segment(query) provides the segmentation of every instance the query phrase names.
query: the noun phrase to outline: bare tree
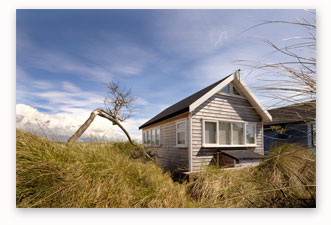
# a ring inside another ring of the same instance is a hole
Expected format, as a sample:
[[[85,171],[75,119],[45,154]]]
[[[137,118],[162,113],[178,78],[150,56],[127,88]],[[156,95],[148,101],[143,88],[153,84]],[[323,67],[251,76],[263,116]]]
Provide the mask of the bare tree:
[[[303,18],[297,18],[296,21],[274,21],[262,20],[262,22],[248,29],[249,30],[259,26],[263,26],[276,24],[280,24],[302,28],[305,32],[306,35],[302,36],[294,36],[283,39],[276,43],[268,39],[263,39],[263,41],[273,49],[272,54],[278,54],[284,61],[271,62],[244,60],[238,60],[239,64],[249,68],[252,75],[258,73],[255,77],[261,81],[260,87],[255,87],[256,90],[261,92],[262,96],[266,97],[270,100],[269,107],[293,104],[293,103],[308,104],[310,108],[316,109],[316,31],[315,12],[309,11],[307,12],[314,16],[310,20]]]
[[[120,87],[119,83],[113,82],[106,84],[106,86],[108,90],[107,96],[104,100],[105,111],[114,118],[116,118],[120,121],[122,122],[131,117],[133,110],[134,110],[133,105],[136,99],[132,94],[130,89],[128,90],[125,89]]]
[[[129,90],[120,87],[119,83],[115,82],[111,82],[105,85],[108,90],[107,95],[104,100],[104,109],[98,108],[91,112],[90,116],[80,128],[69,138],[68,143],[76,142],[87,129],[91,124],[94,120],[96,116],[99,116],[107,119],[111,121],[113,125],[118,125],[127,137],[129,141],[132,145],[135,145],[126,129],[122,126],[121,122],[126,121],[132,114],[134,101],[137,99],[132,95],[130,88]]]

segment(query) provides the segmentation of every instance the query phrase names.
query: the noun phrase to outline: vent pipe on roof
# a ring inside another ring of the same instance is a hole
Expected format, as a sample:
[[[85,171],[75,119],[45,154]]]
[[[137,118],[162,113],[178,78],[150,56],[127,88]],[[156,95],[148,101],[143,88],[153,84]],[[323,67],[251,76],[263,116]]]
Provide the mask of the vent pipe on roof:
[[[239,80],[240,80],[240,69],[239,69],[235,71],[235,78]]]

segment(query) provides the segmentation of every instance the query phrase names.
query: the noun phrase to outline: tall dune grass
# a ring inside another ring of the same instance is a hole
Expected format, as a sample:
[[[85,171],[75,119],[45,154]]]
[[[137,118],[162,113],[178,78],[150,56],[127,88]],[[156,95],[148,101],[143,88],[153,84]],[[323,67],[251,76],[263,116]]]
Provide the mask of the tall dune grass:
[[[195,183],[190,186],[190,195],[203,207],[265,207],[316,207],[316,176],[315,153],[294,145],[284,145],[275,149],[265,160],[262,164],[256,167],[250,167],[241,169],[221,170],[216,167],[209,167],[199,175]]]
[[[17,129],[17,159],[16,164],[17,200],[17,207],[106,207],[187,207],[187,197],[185,187],[173,182],[169,174],[163,173],[159,167],[152,162],[145,162],[143,158],[135,159],[131,157],[137,153],[131,145],[124,143],[113,144],[89,143],[79,143],[68,146],[52,142],[30,134]]]
[[[17,129],[16,146],[16,207],[61,207],[69,208],[94,207],[98,208],[111,207],[121,208],[126,207],[195,207],[316,207],[316,201],[316,180],[315,154],[311,152],[293,145],[287,145],[277,148],[260,166],[248,168],[225,170],[215,167],[210,167],[200,173],[194,182],[181,184],[172,180],[170,174],[163,171],[153,162],[144,159],[140,150],[127,143],[76,143],[69,146],[59,143],[53,142]]]

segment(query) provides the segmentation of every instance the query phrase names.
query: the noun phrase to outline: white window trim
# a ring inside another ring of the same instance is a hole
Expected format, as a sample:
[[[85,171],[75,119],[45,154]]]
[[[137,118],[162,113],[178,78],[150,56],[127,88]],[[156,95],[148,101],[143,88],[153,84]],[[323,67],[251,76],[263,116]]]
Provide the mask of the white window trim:
[[[145,144],[143,139],[143,142],[144,146],[153,147],[160,147],[162,143],[161,142],[161,130],[160,126],[158,126],[156,127],[151,128],[144,130],[143,131],[144,135],[142,136],[147,136],[147,141],[148,139],[148,133],[149,131],[154,132],[155,132],[154,135],[155,133],[155,142],[156,142],[156,130],[159,129],[160,131],[160,138],[159,143],[158,145],[154,144],[153,146],[152,141],[151,139],[149,144],[147,143]],[[151,137],[152,139],[152,135],[151,133]]]
[[[250,122],[235,120],[218,120],[206,119],[202,119],[202,147],[257,147],[257,143],[256,136],[257,138],[256,131],[256,122]],[[222,144],[219,144],[219,122],[227,122],[231,123],[231,131],[230,135],[231,140],[231,144],[227,145]],[[216,122],[217,126],[216,131],[216,137],[217,135],[216,142],[217,140],[216,144],[209,144],[205,143],[205,122]],[[243,133],[244,137],[244,144],[240,145],[236,144],[235,146],[233,143],[233,127],[232,123],[240,123],[244,124],[244,129]],[[255,143],[253,144],[247,144],[246,141],[246,125],[248,124],[253,125],[255,126],[254,131],[255,129],[254,135],[255,133]]]
[[[206,147],[218,147],[219,145],[218,146],[219,140],[218,130],[219,128],[219,124],[217,120],[203,119],[203,127],[202,125],[203,129],[202,135],[203,141],[203,146]],[[216,143],[214,144],[209,143],[205,143],[205,122],[211,122],[216,123]]]
[[[176,123],[176,147],[181,147],[179,148],[187,147],[187,120],[185,119],[179,119],[181,120],[177,120]],[[185,144],[178,144],[178,133],[180,132],[184,132],[185,136],[184,134],[185,138]],[[184,121],[185,128],[179,129],[178,131],[177,126],[179,123],[183,123]]]

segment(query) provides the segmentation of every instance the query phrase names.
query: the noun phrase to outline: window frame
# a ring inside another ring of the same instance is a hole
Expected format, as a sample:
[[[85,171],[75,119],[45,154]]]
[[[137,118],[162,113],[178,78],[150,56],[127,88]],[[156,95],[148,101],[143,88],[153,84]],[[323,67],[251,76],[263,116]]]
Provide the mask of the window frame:
[[[246,146],[257,146],[257,137],[256,132],[257,134],[256,125],[258,123],[248,122],[245,124],[245,142]],[[246,129],[247,125],[253,125],[254,127],[254,143],[247,143],[247,136]]]
[[[220,145],[218,145],[219,141],[219,122],[216,120],[207,119],[203,119],[203,123],[201,124],[203,124],[202,128],[203,130],[202,134],[203,144],[204,147],[216,147]],[[209,143],[205,143],[205,123],[208,122],[216,123],[216,142],[215,144]]]
[[[146,131],[143,131],[142,133],[143,145],[147,145],[147,136]]]
[[[159,128],[155,129],[155,144],[156,146],[160,146],[161,144],[161,130],[162,129]],[[158,130],[159,132],[159,138],[157,138],[158,136]],[[157,142],[158,140],[158,144]]]
[[[161,130],[160,126],[156,127],[155,127],[147,129],[143,131],[143,138],[144,138],[146,137],[146,142],[145,144],[144,139],[143,140],[143,142],[144,146],[157,147],[161,146]],[[160,131],[160,135],[159,144],[156,144],[157,132],[158,129]],[[152,133],[154,133],[154,144],[153,141],[153,137]],[[149,139],[150,136],[150,141]]]
[[[232,145],[232,138],[233,140],[232,135],[232,126],[233,128],[232,123],[233,123],[232,121],[228,121],[218,120],[218,135],[217,133],[218,138],[218,142],[219,146],[228,146]],[[220,144],[219,133],[219,126],[220,128],[219,124],[220,122],[227,123],[231,124],[230,125],[230,144]]]
[[[150,146],[151,146],[151,130],[147,130],[147,145]]]
[[[177,120],[176,123],[176,147],[187,147],[187,120],[185,119],[180,119],[182,120]],[[184,132],[184,140],[185,144],[178,144],[178,133],[182,133],[180,132]],[[178,124],[181,124],[179,123],[184,123],[184,128],[182,128],[178,129]]]
[[[202,147],[256,147],[257,145],[257,133],[256,135],[257,129],[256,130],[257,125],[257,122],[250,122],[235,120],[224,120],[220,119],[214,120],[216,119],[202,119]],[[216,144],[213,144],[205,143],[205,122],[216,122],[217,125],[216,130]],[[230,123],[230,144],[219,144],[219,123],[221,122],[226,122]],[[244,124],[243,129],[243,144],[233,144],[233,123],[239,123]],[[248,144],[246,138],[246,128],[247,124],[252,125],[254,125],[254,139],[255,143],[253,144]]]
[[[229,93],[222,92],[222,88],[219,92],[218,90],[218,94],[228,96],[241,98],[245,99],[245,98],[241,92],[236,86],[231,83],[228,84],[229,88]],[[240,95],[238,95],[234,94],[233,90],[233,86],[235,88]]]
[[[246,123],[244,122],[231,122],[231,144],[229,145],[223,145],[226,146],[245,146],[246,144]],[[242,136],[243,140],[242,139],[243,143],[244,144],[233,144],[233,123],[238,123],[243,124],[243,138]]]

